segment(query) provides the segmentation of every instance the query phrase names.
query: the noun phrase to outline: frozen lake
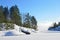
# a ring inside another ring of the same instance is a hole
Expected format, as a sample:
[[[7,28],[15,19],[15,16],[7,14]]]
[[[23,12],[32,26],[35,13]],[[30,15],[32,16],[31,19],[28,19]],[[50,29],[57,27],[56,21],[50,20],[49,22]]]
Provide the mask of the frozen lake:
[[[30,35],[26,35],[14,36],[0,36],[0,40],[60,40],[60,32],[55,33],[57,32],[39,32],[37,33],[33,33]]]

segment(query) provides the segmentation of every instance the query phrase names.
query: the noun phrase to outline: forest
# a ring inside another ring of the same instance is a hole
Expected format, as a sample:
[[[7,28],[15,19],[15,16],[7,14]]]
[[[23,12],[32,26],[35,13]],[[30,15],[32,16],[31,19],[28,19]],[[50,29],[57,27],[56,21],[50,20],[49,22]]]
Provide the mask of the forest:
[[[25,27],[30,28],[37,29],[37,21],[35,17],[36,16],[31,16],[29,13],[29,12],[24,15],[24,18],[22,18],[22,13],[20,13],[20,11],[17,5],[11,6],[10,8],[6,7],[3,7],[1,4],[0,9],[0,24],[3,23],[7,23],[8,25],[8,23],[12,24],[10,23],[14,24]],[[9,27],[5,27],[8,29]],[[11,27],[12,29],[13,27],[14,26]]]

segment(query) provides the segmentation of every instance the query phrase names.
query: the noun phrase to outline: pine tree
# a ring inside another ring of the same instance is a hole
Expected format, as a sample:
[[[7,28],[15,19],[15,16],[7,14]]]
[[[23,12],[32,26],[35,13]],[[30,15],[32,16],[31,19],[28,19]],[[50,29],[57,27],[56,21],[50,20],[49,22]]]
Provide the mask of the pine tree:
[[[56,23],[52,24],[55,26],[53,26],[54,28],[58,26],[57,25]]]
[[[58,22],[58,26],[60,26],[60,22]]]
[[[3,12],[4,10],[3,6],[0,6],[0,23],[3,23],[5,20]]]
[[[9,12],[8,7],[4,7],[4,12],[5,22],[9,22]]]
[[[15,5],[16,6],[12,6],[10,9],[10,16],[13,23],[21,26],[22,24],[21,15],[17,6]]]
[[[30,28],[31,27],[30,24],[30,16],[28,12],[25,16],[23,26],[26,27]]]
[[[31,18],[31,24],[33,29],[37,29],[37,22],[35,17],[33,15]]]

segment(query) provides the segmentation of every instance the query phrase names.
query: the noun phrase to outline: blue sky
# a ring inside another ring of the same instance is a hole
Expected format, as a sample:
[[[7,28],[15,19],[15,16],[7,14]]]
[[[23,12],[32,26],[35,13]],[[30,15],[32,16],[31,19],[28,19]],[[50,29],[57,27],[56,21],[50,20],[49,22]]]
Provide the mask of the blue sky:
[[[11,6],[16,4],[20,10],[21,13],[25,13],[28,12],[31,14],[29,15],[35,16],[38,22],[47,22],[45,21],[50,22],[60,21],[60,0],[0,0],[0,5],[7,6],[10,8]]]

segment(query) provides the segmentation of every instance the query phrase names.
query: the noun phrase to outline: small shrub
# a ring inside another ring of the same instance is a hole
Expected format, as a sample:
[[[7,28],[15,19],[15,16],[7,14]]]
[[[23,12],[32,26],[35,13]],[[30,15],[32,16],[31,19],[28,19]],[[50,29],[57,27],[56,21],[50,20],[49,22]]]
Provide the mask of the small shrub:
[[[10,29],[14,29],[14,25],[11,23],[7,23],[5,24],[5,28],[6,30]]]

